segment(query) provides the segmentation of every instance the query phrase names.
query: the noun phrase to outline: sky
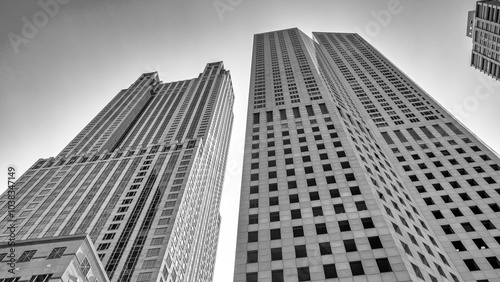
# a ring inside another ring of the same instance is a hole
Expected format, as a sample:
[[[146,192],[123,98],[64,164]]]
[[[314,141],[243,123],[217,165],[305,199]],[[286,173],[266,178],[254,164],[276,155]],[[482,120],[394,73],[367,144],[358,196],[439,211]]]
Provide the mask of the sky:
[[[128,87],[144,72],[158,71],[161,79],[165,82],[196,78],[208,62],[224,61],[225,68],[231,71],[235,95],[233,131],[221,207],[222,223],[215,272],[214,281],[232,281],[234,262],[243,150],[251,61],[253,34],[296,27],[311,36],[312,32],[358,32],[369,42],[495,151],[500,152],[500,131],[497,124],[500,119],[500,82],[494,81],[470,66],[471,39],[466,36],[467,11],[474,9],[475,1],[467,0],[368,0],[364,1],[330,0],[277,0],[273,1],[253,0],[148,0],[137,1],[101,0],[6,0],[0,2],[0,167],[3,171],[1,191],[6,190],[7,166],[17,167],[18,179],[37,159],[56,156],[77,134],[120,90]]]

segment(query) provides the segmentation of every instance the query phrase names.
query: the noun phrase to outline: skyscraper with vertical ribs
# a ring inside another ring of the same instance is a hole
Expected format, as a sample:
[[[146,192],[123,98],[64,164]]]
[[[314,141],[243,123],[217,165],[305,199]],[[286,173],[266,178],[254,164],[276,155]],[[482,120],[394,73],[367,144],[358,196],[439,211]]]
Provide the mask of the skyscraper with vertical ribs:
[[[234,97],[230,74],[224,67],[222,62],[208,63],[198,78],[162,84],[156,73],[144,73],[128,88],[121,91],[55,158],[39,159],[18,181],[16,190],[17,222],[16,241],[20,247],[17,256],[18,276],[7,273],[3,267],[0,278],[17,277],[22,281],[27,281],[37,275],[43,275],[33,281],[70,281],[63,278],[83,276],[86,281],[102,281],[96,278],[102,267],[109,281],[212,281],[220,222],[219,206],[233,118],[232,110]],[[74,249],[75,258],[72,266],[62,271],[59,262],[71,255],[65,252]],[[8,225],[5,205],[7,198],[5,193],[1,198],[1,225],[4,230]],[[73,246],[76,237],[91,242],[86,254]],[[7,250],[0,255],[7,262]],[[4,242],[8,241],[8,234],[0,239]]]
[[[357,34],[347,33],[314,33],[315,41],[296,28],[254,35],[252,64],[234,280],[238,282],[288,281],[500,281],[500,161],[498,156],[386,58]]]

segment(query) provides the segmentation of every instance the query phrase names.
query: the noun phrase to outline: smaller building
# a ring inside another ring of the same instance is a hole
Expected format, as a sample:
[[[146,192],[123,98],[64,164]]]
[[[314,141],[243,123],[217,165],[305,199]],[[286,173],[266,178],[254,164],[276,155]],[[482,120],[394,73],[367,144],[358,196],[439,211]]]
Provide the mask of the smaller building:
[[[476,10],[468,12],[467,32],[467,36],[472,38],[473,45],[471,57],[471,66],[498,80],[500,79],[500,0],[491,0],[487,1],[478,1],[476,4]]]
[[[8,245],[8,243],[0,243],[0,281],[5,282],[26,282],[30,281],[43,282],[54,282],[58,281],[71,282],[110,282],[97,255],[94,247],[87,235],[72,235],[67,236],[48,238],[23,240],[15,243],[15,245]]]

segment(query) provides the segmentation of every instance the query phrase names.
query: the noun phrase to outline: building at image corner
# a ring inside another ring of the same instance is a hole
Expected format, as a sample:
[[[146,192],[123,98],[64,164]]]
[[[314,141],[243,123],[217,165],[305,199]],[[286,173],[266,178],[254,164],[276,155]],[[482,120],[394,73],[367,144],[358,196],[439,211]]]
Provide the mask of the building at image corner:
[[[357,34],[315,32],[313,40],[296,28],[254,35],[254,41],[242,184],[234,277],[236,282],[271,281],[474,281],[487,282],[500,281],[500,162],[499,157],[379,52]]]
[[[472,38],[473,48],[472,46],[471,61],[471,66],[490,76],[495,79],[500,80],[500,0],[489,0],[487,1],[477,1],[475,10],[469,12],[467,22],[467,36]]]
[[[74,276],[80,271],[80,281],[98,282],[155,281],[212,281],[220,222],[219,206],[233,119],[232,111],[234,96],[230,74],[221,62],[207,64],[204,70],[197,78],[163,84],[156,73],[144,73],[130,87],[119,92],[101,112],[54,158],[39,159],[16,183],[17,252],[16,275],[9,274],[3,264],[8,261],[8,249],[4,247],[10,236],[6,231],[0,238],[0,259],[2,263],[0,282],[31,281],[68,281],[65,274],[69,273]],[[0,226],[4,231],[7,225],[6,192],[0,198]],[[97,274],[109,277],[102,280]]]

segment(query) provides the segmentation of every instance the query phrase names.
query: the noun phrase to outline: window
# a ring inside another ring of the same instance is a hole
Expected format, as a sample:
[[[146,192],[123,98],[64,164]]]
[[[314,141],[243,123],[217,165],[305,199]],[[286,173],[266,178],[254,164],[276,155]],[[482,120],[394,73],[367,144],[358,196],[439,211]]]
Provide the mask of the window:
[[[250,186],[250,194],[254,194],[259,193],[259,187],[257,186]]]
[[[489,204],[489,206],[492,210],[492,211],[496,212],[500,212],[500,206],[499,208],[498,204],[494,203],[493,204]],[[479,195],[479,192],[478,193]]]
[[[423,280],[425,280],[420,270],[417,266],[412,263],[411,264],[413,269],[417,277]]]
[[[269,204],[270,206],[279,205],[279,201],[278,197],[270,197],[269,200]]]
[[[475,271],[480,270],[478,266],[473,259],[468,259],[464,260],[464,262],[470,271]]]
[[[354,186],[349,188],[351,193],[353,196],[356,195],[360,195],[361,193],[360,188],[358,186]]]
[[[293,209],[295,210],[291,210],[291,217],[292,219],[296,219],[301,218],[301,213],[300,209]]]
[[[476,238],[478,239],[473,239],[473,241],[476,245],[478,249],[488,249],[488,247],[484,241],[480,238]]]
[[[267,122],[272,122],[273,120],[273,113],[272,111],[268,111],[267,113],[266,111],[266,118]]]
[[[295,246],[295,252],[296,258],[308,257],[307,256],[306,246],[304,245],[298,245],[300,246]]]
[[[258,251],[256,250],[252,250],[254,251],[248,251],[247,254],[247,263],[254,263],[258,262]]]
[[[351,270],[353,276],[360,275],[364,275],[365,273],[363,268],[362,263],[361,261],[355,261],[353,262],[349,262]]]
[[[249,208],[257,208],[259,205],[259,200],[257,199],[253,199],[249,201]]]
[[[288,189],[293,189],[297,188],[297,182],[295,181],[289,181],[288,184]]]
[[[344,204],[336,204],[334,205],[333,205],[335,213],[337,214],[341,214],[345,213],[345,209],[343,205]]]
[[[326,279],[331,278],[335,278],[339,277],[337,275],[335,264],[326,264],[328,265],[323,265],[324,272],[325,276]]]
[[[340,197],[339,189],[333,189],[329,190],[331,198],[336,198]]]
[[[258,224],[258,214],[252,214],[250,215],[249,216],[249,224]]]
[[[457,252],[464,251],[466,251],[466,249],[462,242],[460,241],[453,241],[451,242]]]
[[[104,240],[112,240],[114,238],[115,234],[116,233],[106,233],[108,234],[104,234],[103,239]]]
[[[486,257],[486,258],[490,264],[494,269],[499,269],[500,267],[500,261],[495,257]]]
[[[457,208],[452,208],[454,209],[450,209],[450,211],[455,215],[453,216],[458,217],[463,216],[462,212]]]
[[[327,234],[327,228],[325,223],[315,224],[317,234],[319,235],[322,234]]]
[[[298,277],[298,281],[309,281],[311,280],[310,277],[309,267],[301,267],[297,268]]]
[[[90,264],[87,258],[88,257],[85,257],[80,265],[80,269],[83,275],[86,276],[87,276],[87,275],[90,270]]]
[[[378,249],[383,247],[380,238],[378,236],[374,236],[372,237],[368,237],[368,239],[371,249]]]
[[[323,216],[323,211],[321,206],[317,206],[319,207],[312,207],[313,216],[315,217],[318,216]]]
[[[271,278],[272,276],[272,281],[270,282],[282,282],[284,281],[283,274],[283,270],[272,270],[272,271],[271,275],[272,274]]]
[[[362,223],[364,228],[366,229],[373,228],[375,227],[373,222],[371,218],[362,218],[361,221]]]
[[[280,221],[280,217],[279,212],[271,212],[270,215],[270,221],[273,222]]]
[[[289,195],[289,199],[290,203],[298,203],[299,201],[299,199],[298,194],[292,194],[294,195]]]
[[[258,282],[258,274],[257,272],[254,272],[250,273],[246,273],[246,282]]]
[[[282,260],[282,249],[280,248],[272,248],[271,251],[271,260],[273,261],[278,260]]]
[[[364,211],[368,210],[365,202],[363,201],[357,201],[359,202],[355,202],[356,207],[358,211]]]
[[[294,226],[293,229],[293,233],[294,237],[303,237],[304,235],[303,226]]]
[[[27,282],[48,282],[52,276],[52,274],[46,274],[42,275],[37,275],[31,276],[30,280]],[[18,277],[14,278],[10,278],[0,279],[0,282],[15,282],[19,281],[20,278]],[[23,280],[26,281],[28,280]]]
[[[477,215],[477,214],[481,214],[483,213],[478,206],[471,206],[470,208],[473,213]]]
[[[53,249],[47,258],[47,260],[50,259],[56,259],[61,258],[67,248],[68,247],[58,247]]]
[[[484,220],[480,222],[485,226],[485,227],[487,230],[496,229],[492,222],[489,220]]]
[[[312,201],[321,199],[319,197],[319,193],[317,192],[310,192],[309,194],[311,202]]]
[[[327,184],[331,184],[336,183],[336,180],[334,176],[326,176],[326,180]]]
[[[355,240],[353,239],[348,239],[343,241],[346,252],[350,252],[357,251],[357,246],[356,248]]]
[[[250,231],[252,232],[248,232],[248,241],[249,243],[254,242],[258,242],[258,231]]]
[[[392,270],[391,266],[388,259],[386,258],[382,258],[380,259],[376,259],[376,262],[380,272],[382,273],[385,272],[391,272]]]
[[[338,221],[340,231],[350,231],[351,229],[349,223],[349,221],[345,220],[343,221]]]
[[[467,232],[471,232],[475,231],[475,230],[470,223],[462,223],[462,225],[465,231]]]
[[[319,243],[320,254],[323,255],[327,255],[332,254],[332,252],[330,242],[326,242],[322,243]]]
[[[271,240],[276,240],[281,239],[281,235],[280,230],[279,228],[275,229],[271,229],[270,231],[270,234]]]
[[[17,262],[27,262],[31,261],[31,260],[35,254],[36,254],[37,250],[27,250],[22,253]]]
[[[99,244],[97,248],[97,251],[105,250],[109,248],[110,247],[110,243],[102,243],[104,244]]]
[[[432,211],[432,213],[436,219],[440,219],[444,218],[443,213],[442,215],[441,211],[437,210],[436,211]]]
[[[408,255],[413,256],[413,255],[409,247],[406,243],[402,242],[400,242],[403,248]]]

